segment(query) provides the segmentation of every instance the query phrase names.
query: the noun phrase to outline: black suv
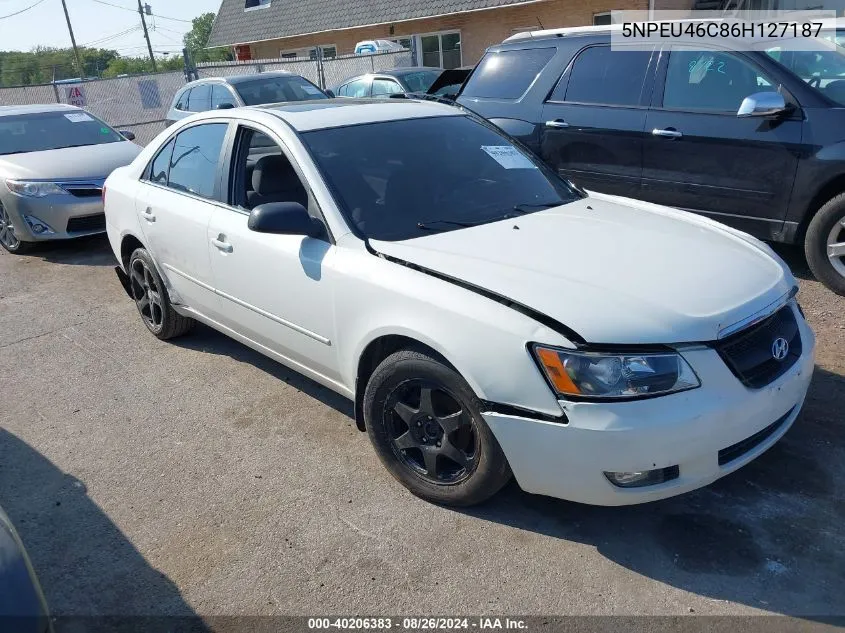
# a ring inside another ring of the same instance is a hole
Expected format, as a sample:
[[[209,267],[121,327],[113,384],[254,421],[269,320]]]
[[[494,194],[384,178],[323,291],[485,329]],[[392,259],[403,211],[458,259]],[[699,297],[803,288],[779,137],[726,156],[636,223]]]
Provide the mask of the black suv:
[[[562,174],[587,189],[636,198],[701,213],[767,240],[805,244],[807,259],[816,277],[839,294],[845,294],[845,49],[824,47],[800,52],[785,50],[784,42],[768,41],[758,50],[744,52],[708,46],[661,45],[649,50],[610,48],[610,30],[564,29],[560,31],[522,34],[489,49],[463,87],[457,101],[521,140]]]

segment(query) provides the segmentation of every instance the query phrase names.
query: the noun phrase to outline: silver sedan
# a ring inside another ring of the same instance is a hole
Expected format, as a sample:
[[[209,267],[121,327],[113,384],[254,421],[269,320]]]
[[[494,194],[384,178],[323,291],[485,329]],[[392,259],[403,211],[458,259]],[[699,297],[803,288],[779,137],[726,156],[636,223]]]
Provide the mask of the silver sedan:
[[[142,149],[128,139],[132,133],[120,133],[84,110],[68,105],[0,106],[0,244],[9,252],[20,253],[37,241],[71,238],[105,232],[105,225],[102,200],[102,190],[105,179],[115,168],[129,164]]]

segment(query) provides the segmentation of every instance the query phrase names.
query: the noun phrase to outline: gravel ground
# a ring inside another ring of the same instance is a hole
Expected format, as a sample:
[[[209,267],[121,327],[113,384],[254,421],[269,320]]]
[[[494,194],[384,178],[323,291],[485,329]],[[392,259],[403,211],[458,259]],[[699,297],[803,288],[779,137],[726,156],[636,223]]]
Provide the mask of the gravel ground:
[[[578,614],[740,614],[845,615],[845,302],[813,280],[796,251],[781,249],[801,278],[800,300],[819,338],[817,369],[805,411],[783,441],[751,465],[705,489],[671,500],[629,508],[596,508],[525,494],[513,484],[487,505],[464,512],[437,507],[412,497],[379,465],[365,435],[356,431],[348,402],[291,371],[204,327],[175,343],[161,343],[148,334],[112,272],[113,258],[104,238],[47,247],[29,256],[0,255],[0,503],[20,529],[55,615],[140,614]]]

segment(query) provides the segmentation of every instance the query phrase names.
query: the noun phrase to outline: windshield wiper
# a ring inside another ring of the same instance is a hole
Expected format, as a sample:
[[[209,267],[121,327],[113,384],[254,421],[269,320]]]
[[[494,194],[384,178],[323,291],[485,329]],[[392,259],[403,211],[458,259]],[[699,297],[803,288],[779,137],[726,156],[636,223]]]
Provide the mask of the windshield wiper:
[[[476,226],[479,224],[477,223],[473,223],[439,219],[437,220],[430,220],[419,222],[417,224],[417,228],[424,230],[439,230],[433,225],[442,224],[456,226],[464,228]]]
[[[514,210],[525,214],[537,209],[544,209],[556,207],[566,203],[563,201],[554,201],[556,202],[534,203],[530,203],[518,204],[513,207]]]

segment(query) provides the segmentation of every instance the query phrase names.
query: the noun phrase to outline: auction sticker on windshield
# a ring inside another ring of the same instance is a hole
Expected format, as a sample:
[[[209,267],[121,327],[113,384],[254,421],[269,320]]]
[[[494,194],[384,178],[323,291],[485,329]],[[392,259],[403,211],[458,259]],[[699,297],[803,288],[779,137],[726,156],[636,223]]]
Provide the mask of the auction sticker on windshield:
[[[537,169],[537,167],[524,155],[515,148],[510,146],[483,146],[480,148],[506,169]]]
[[[76,123],[90,121],[95,120],[90,116],[82,111],[78,113],[71,113],[63,115],[70,121]]]

